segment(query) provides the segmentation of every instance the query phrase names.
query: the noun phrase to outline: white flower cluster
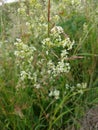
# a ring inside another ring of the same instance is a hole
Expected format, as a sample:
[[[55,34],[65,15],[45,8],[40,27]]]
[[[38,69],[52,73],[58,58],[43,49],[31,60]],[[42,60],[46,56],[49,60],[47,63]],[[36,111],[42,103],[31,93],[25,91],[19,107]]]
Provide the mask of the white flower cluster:
[[[70,91],[70,92],[77,93],[77,92],[81,94],[83,94],[85,89],[87,88],[87,83],[77,83],[77,84],[73,86],[72,84],[72,86],[68,84],[65,85],[65,90],[66,88],[65,93],[65,94]]]
[[[30,47],[22,42],[21,39],[15,39],[18,41],[13,44],[16,46],[17,50],[14,52],[15,56],[22,59],[30,57],[31,58],[27,61],[30,62],[33,60],[33,55],[32,57],[33,52],[37,49],[36,48],[32,46]]]
[[[61,42],[61,43],[64,49],[65,47],[67,50],[71,50],[75,42],[73,41],[71,42],[69,37],[68,37]]]
[[[42,41],[43,45],[46,45],[50,47],[54,46],[59,47],[61,46],[68,51],[71,50],[75,42],[73,41],[71,42],[70,38],[67,36],[66,37],[64,36],[64,39],[62,39],[61,35],[67,35],[65,34],[63,28],[60,26],[54,26],[51,30],[50,38],[47,38]]]
[[[34,57],[34,53],[36,50],[36,48],[32,46],[28,46],[28,45],[23,43],[21,39],[16,39],[16,42],[14,44],[16,48],[15,52],[14,53],[15,57],[16,55],[16,64],[19,68],[20,72],[20,76],[18,77],[20,77],[19,82],[22,81],[23,83],[26,79],[33,80],[35,79],[32,77],[32,72],[34,68],[33,68],[32,64]]]
[[[64,62],[64,60],[59,61],[57,65],[56,65],[50,60],[47,64],[47,65],[49,69],[48,70],[48,74],[50,74],[54,76],[55,77],[59,75],[60,74],[64,73],[68,73],[70,70],[70,64],[66,62]]]
[[[28,73],[24,71],[20,71],[22,72],[20,73],[21,79],[22,81],[26,79],[28,75]]]
[[[62,61],[58,62],[58,65],[56,66],[57,74],[60,73],[68,73],[70,69],[70,64],[68,63],[64,63],[63,59]]]
[[[53,34],[57,34],[56,33],[60,34],[64,33],[64,31],[62,27],[60,26],[54,26],[51,30],[52,35]]]
[[[54,97],[55,99],[59,99],[60,93],[60,91],[55,89],[56,90],[50,91],[49,96],[50,97]]]
[[[24,42],[20,39],[16,39],[16,42],[14,43],[16,48],[15,53],[14,53],[16,57],[16,63],[18,63],[19,71],[20,69],[19,78],[19,83],[23,83],[23,88],[25,88],[25,85],[26,87],[29,81],[34,89],[44,89],[44,86],[50,88],[46,91],[50,90],[49,97],[54,97],[55,99],[59,99],[60,93],[56,86],[55,88],[51,87],[57,82],[56,78],[58,77],[58,78],[62,77],[65,73],[67,74],[70,70],[70,63],[64,59],[68,58],[69,52],[72,48],[74,43],[69,40],[71,39],[68,38],[62,39],[62,33],[64,33],[64,29],[63,31],[62,27],[57,27],[53,29],[52,30],[50,37],[43,40],[42,43],[43,43],[41,47],[40,45],[40,49],[37,49],[33,46],[29,46],[28,44],[22,43]],[[29,25],[28,22],[27,25]]]
[[[84,91],[87,87],[87,83],[79,83],[76,85],[77,91],[78,93],[83,94]]]
[[[66,61],[65,60],[68,56],[69,52],[72,48],[74,44],[74,40],[73,42],[71,42],[69,37],[67,37],[63,39],[62,40],[61,34],[64,34],[64,32],[63,28],[59,26],[56,26],[51,29],[51,33],[50,37],[45,39],[42,41],[44,50],[45,48],[48,48],[48,49],[46,49],[46,54],[49,55],[49,49],[50,47],[50,49],[54,48],[58,48],[56,47],[60,48],[60,52],[61,50],[59,57],[58,54],[56,54],[54,50],[53,54],[56,58],[57,57],[58,60],[56,64],[55,65],[55,60],[54,63],[52,59],[51,59],[47,62],[48,70],[47,72],[55,77],[56,76],[63,73],[67,73],[69,72],[71,67],[70,68],[70,64]]]

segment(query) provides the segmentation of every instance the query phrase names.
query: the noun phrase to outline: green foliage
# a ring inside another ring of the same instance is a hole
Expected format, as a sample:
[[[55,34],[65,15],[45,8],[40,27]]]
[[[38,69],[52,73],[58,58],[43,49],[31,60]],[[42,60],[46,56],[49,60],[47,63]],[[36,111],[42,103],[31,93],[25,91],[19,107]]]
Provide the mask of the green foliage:
[[[97,99],[98,91],[98,67],[98,36],[97,38],[98,30],[97,28],[98,24],[98,4],[94,1],[89,1],[82,3],[77,0],[72,1],[66,0],[56,1],[50,1],[51,6],[49,8],[48,0],[31,0],[12,4],[4,5],[0,8],[1,23],[0,28],[0,34],[1,39],[0,44],[0,129],[3,130],[56,130],[72,129],[79,130],[81,126],[80,125],[80,121],[84,114],[87,109],[98,104],[98,97]],[[50,10],[50,16],[48,15]]]

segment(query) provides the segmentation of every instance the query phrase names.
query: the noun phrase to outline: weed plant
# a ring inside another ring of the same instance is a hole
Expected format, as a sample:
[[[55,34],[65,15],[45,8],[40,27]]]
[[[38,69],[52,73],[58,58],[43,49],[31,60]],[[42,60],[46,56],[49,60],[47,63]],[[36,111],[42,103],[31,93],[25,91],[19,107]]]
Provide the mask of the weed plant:
[[[70,129],[79,130],[81,127],[81,118],[85,115],[85,111],[94,106],[98,105],[98,97],[97,99],[98,91],[98,35],[98,6],[97,1],[93,0],[89,0],[84,2],[76,0],[58,0],[60,1],[54,0],[55,1],[49,0],[30,0],[28,1],[18,2],[10,4],[2,5],[0,8],[1,21],[0,28],[1,37],[0,44],[0,130],[66,130],[72,130]]]

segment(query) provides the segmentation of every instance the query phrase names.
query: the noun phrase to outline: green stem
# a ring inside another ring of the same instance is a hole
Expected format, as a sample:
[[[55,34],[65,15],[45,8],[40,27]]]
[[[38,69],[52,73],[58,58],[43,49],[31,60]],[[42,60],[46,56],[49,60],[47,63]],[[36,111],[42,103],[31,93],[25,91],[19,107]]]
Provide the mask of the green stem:
[[[48,0],[48,38],[50,34],[50,0]]]

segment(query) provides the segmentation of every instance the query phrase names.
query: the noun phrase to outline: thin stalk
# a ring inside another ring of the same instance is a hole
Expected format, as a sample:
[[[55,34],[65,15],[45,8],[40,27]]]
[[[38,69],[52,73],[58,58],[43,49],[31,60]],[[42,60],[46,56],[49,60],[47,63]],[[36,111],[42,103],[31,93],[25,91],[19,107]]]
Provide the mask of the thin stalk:
[[[48,38],[50,34],[50,0],[48,0]]]

